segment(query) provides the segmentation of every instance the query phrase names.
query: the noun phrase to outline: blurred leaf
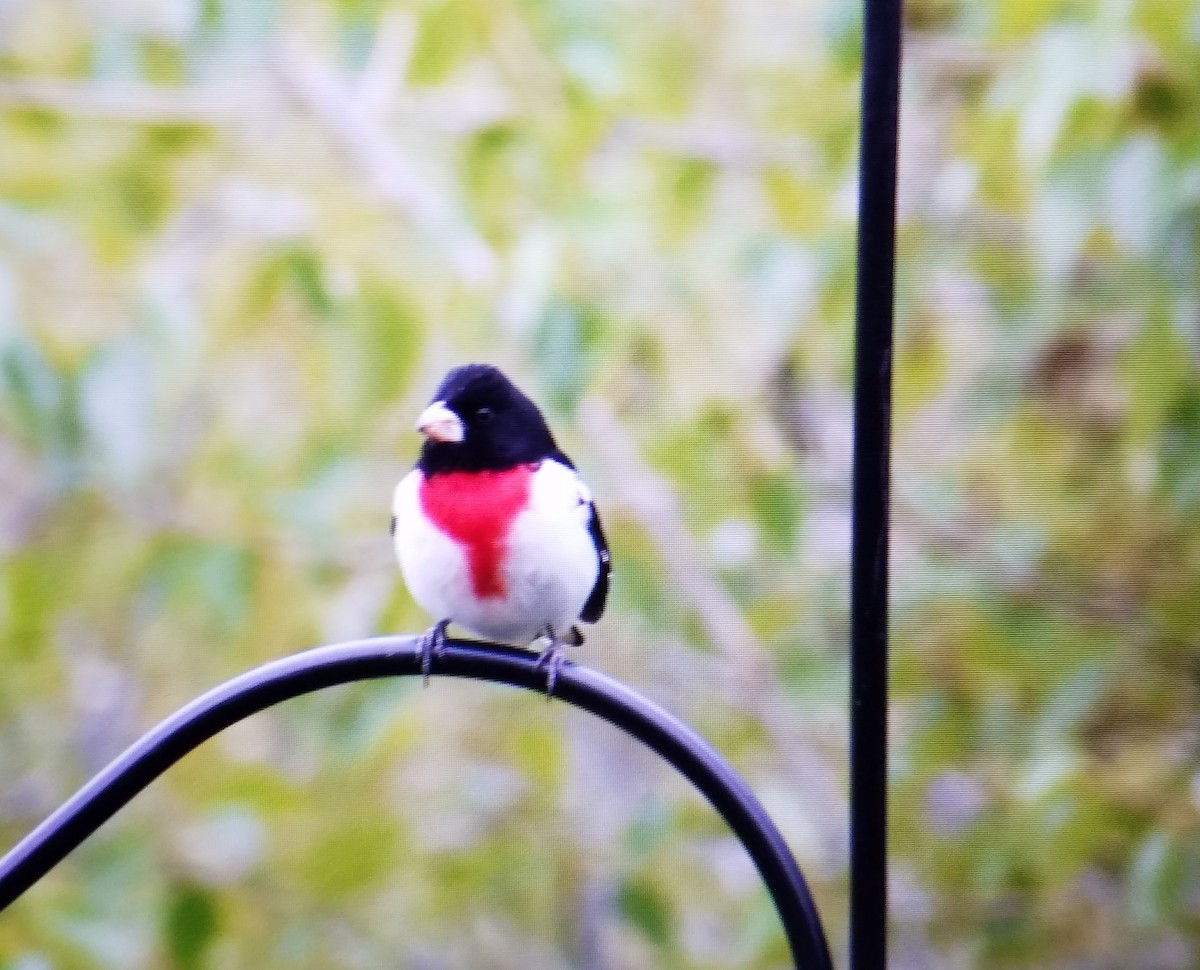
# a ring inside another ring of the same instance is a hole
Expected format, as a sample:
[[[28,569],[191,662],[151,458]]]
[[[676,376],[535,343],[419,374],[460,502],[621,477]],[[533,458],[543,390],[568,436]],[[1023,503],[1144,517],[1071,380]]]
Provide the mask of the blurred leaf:
[[[46,451],[52,451],[62,442],[67,395],[64,387],[65,383],[37,346],[19,337],[0,346],[0,414],[4,414],[30,443]]]
[[[125,487],[138,483],[148,471],[152,453],[153,407],[148,356],[142,343],[136,336],[128,335],[99,350],[86,364],[79,375],[79,406],[88,447],[98,466],[98,475],[118,486]]]
[[[1194,509],[1200,502],[1200,388],[1189,385],[1183,391],[1165,416],[1159,443],[1161,478],[1168,493],[1179,509]]]
[[[1145,927],[1160,923],[1164,917],[1165,891],[1175,863],[1171,841],[1166,832],[1157,831],[1151,833],[1143,842],[1134,857],[1129,876],[1129,887],[1128,891],[1131,914],[1136,924]]]
[[[321,832],[303,847],[301,875],[307,887],[320,898],[341,899],[368,888],[386,875],[392,867],[397,845],[395,826],[388,820],[366,810],[351,810],[346,816],[330,819]]]
[[[1182,389],[1186,389],[1193,369],[1190,365],[1186,342],[1171,320],[1167,307],[1154,306],[1146,321],[1125,349],[1121,362],[1123,374],[1130,398],[1128,417],[1129,430],[1140,442],[1150,438],[1162,430],[1164,415],[1175,403]]]
[[[793,549],[803,515],[803,496],[792,477],[785,469],[772,473],[763,473],[753,477],[749,483],[750,499],[757,520],[772,550],[780,554],[789,553]]]
[[[634,860],[641,861],[656,850],[671,837],[675,825],[678,821],[676,816],[665,803],[656,800],[644,804],[627,827],[625,837],[630,853]]]
[[[906,412],[929,404],[951,373],[952,362],[949,358],[946,344],[940,335],[936,321],[918,312],[905,322],[896,353],[896,406],[898,411]]]
[[[476,40],[476,14],[471,6],[456,0],[433,0],[423,10],[416,42],[408,72],[408,80],[415,85],[428,85],[444,81],[474,47]]]
[[[359,349],[364,358],[363,403],[370,407],[375,407],[395,399],[406,392],[421,360],[425,341],[424,330],[414,308],[401,294],[381,281],[372,280],[363,284],[361,293],[353,308],[357,319],[354,333]]]
[[[616,901],[618,910],[624,919],[656,945],[664,948],[670,946],[674,920],[667,901],[659,889],[647,879],[628,878],[622,881],[618,889]]]
[[[175,884],[170,890],[164,906],[163,933],[166,939],[166,948],[173,966],[181,970],[198,970],[208,964],[207,955],[218,936],[220,926],[216,900],[209,890],[194,884]]]
[[[797,234],[811,234],[820,230],[827,220],[827,195],[816,186],[801,179],[786,168],[779,166],[770,166],[763,173],[763,185],[774,213],[785,231]]]
[[[177,46],[157,40],[144,38],[140,41],[139,48],[141,74],[150,82],[163,85],[180,85],[186,82],[186,63],[181,51]]]
[[[329,714],[329,737],[346,760],[369,756],[384,737],[395,728],[395,709],[416,687],[410,680],[399,679],[359,685],[353,690],[341,695]]]
[[[109,200],[121,228],[134,233],[145,232],[159,227],[165,218],[170,204],[171,187],[160,156],[149,145],[132,151],[113,171],[107,183],[111,194]]]
[[[318,315],[326,315],[333,309],[333,302],[326,288],[318,255],[310,248],[299,246],[287,248],[279,257],[288,277],[298,291],[308,308]]]
[[[200,599],[211,611],[211,615],[227,633],[238,629],[248,612],[255,560],[249,550],[229,543],[211,542],[166,535],[155,550],[146,570],[146,591],[157,604],[169,603],[177,607]]]
[[[0,641],[9,657],[17,661],[38,656],[46,647],[45,638],[52,628],[64,592],[68,587],[63,574],[56,574],[50,567],[54,558],[35,549],[0,560],[0,577],[5,583],[5,625],[0,627],[0,632],[5,634]]]
[[[705,159],[689,158],[673,159],[669,158],[662,161],[664,184],[662,194],[667,207],[665,223],[670,235],[676,237],[686,234],[699,226],[718,174],[718,169],[713,163]]]
[[[562,414],[572,413],[587,388],[604,330],[602,313],[594,308],[556,301],[550,304],[541,316],[531,342],[531,355],[536,367],[540,383],[545,389],[544,401],[552,409]]]

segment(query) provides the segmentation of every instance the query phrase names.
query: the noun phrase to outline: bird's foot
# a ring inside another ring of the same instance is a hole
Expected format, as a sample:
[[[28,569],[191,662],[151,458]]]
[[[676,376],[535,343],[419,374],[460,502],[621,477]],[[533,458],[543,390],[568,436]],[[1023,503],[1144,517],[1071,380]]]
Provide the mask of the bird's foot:
[[[420,639],[418,643],[418,650],[424,686],[428,686],[433,655],[440,658],[444,655],[446,644],[446,631],[450,621],[447,619],[443,619],[430,628]]]
[[[566,662],[564,647],[564,641],[559,638],[549,626],[543,633],[547,640],[547,644],[540,654],[536,663],[537,668],[545,668],[547,677],[546,686],[546,694],[548,699],[553,696],[559,674]]]

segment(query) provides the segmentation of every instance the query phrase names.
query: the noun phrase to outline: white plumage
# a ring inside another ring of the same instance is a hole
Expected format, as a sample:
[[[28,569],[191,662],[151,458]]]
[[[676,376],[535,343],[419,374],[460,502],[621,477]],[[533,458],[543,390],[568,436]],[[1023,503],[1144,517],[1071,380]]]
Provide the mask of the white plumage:
[[[548,626],[561,638],[577,620],[600,574],[600,554],[589,531],[592,496],[576,471],[554,460],[543,460],[532,475],[528,505],[513,521],[502,561],[503,595],[480,598],[473,587],[466,548],[437,525],[423,509],[420,494],[424,473],[416,468],[398,483],[393,497],[394,545],[406,584],[415,601],[436,619],[447,619],[479,637],[525,646],[541,636]]]

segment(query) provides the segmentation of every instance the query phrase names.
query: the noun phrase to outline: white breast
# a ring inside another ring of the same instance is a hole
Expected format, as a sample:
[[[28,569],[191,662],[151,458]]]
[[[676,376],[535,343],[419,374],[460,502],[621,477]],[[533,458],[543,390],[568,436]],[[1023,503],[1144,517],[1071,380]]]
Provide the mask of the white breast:
[[[422,473],[414,470],[397,485],[392,506],[396,517],[395,548],[406,584],[415,601],[437,619],[448,619],[478,636],[523,645],[533,642],[549,624],[557,633],[565,633],[578,618],[600,571],[598,555],[588,530],[591,495],[575,471],[555,461],[544,461],[533,476],[528,508],[519,515],[511,528],[508,552],[504,562],[505,595],[481,600],[473,592],[466,555],[457,542],[438,529],[421,510],[419,495]]]

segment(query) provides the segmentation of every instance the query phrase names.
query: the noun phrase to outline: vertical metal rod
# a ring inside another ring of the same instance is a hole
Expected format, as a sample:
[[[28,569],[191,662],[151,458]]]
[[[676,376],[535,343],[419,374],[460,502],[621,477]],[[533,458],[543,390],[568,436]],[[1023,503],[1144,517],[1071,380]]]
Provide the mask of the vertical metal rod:
[[[853,474],[852,478],[850,824],[850,970],[884,970],[887,964],[887,787],[889,486],[898,112],[902,9],[902,0],[865,0],[859,183]]]

